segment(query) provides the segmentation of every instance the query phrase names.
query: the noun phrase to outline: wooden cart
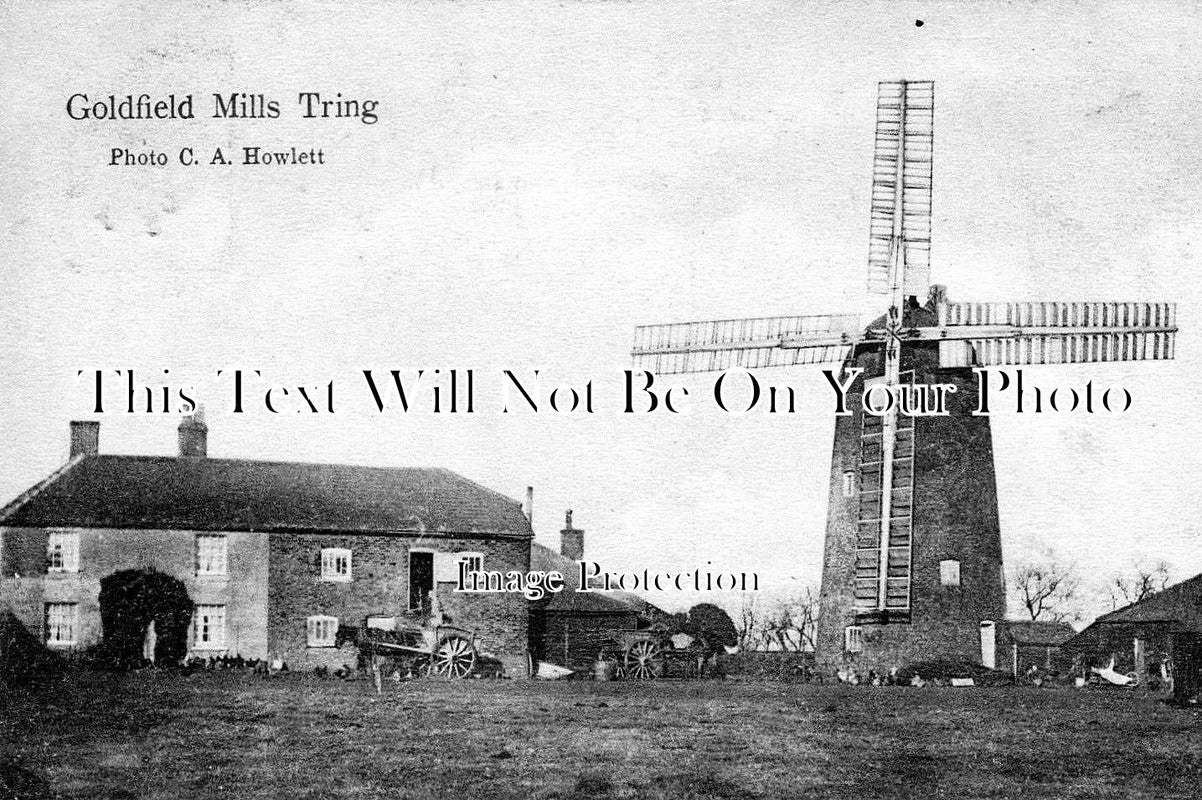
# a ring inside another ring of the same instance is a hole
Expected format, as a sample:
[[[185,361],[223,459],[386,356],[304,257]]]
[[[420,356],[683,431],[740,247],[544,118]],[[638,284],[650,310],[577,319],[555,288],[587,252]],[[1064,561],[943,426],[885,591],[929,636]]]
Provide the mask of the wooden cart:
[[[612,633],[610,641],[601,654],[601,659],[615,662],[615,677],[633,680],[648,680],[672,677],[684,678],[701,677],[704,663],[704,643],[698,638],[685,648],[676,647],[669,632],[660,627],[635,631],[616,631]]]
[[[400,625],[392,631],[365,625],[358,630],[355,640],[362,658],[373,670],[387,674],[391,673],[433,675],[451,678],[464,678],[473,674],[478,660],[474,631],[447,625],[424,626],[414,625]]]

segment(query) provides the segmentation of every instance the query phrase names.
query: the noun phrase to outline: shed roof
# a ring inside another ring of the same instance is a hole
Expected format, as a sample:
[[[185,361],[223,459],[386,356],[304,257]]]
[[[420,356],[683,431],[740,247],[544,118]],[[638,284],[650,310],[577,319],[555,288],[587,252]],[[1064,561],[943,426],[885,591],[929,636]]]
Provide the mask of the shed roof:
[[[1170,622],[1178,629],[1202,631],[1202,573],[1194,577],[1176,584],[1136,602],[1099,617],[1094,624],[1114,624],[1148,622]]]
[[[77,458],[0,510],[0,526],[267,531],[454,534],[532,537],[531,528],[518,502],[443,468],[391,468],[228,459],[108,455],[91,455]]]
[[[1027,620],[1011,620],[1004,623],[1009,636],[1016,644],[1023,645],[1048,646],[1056,647],[1061,645],[1076,635],[1077,631],[1073,626],[1066,622],[1031,621]]]

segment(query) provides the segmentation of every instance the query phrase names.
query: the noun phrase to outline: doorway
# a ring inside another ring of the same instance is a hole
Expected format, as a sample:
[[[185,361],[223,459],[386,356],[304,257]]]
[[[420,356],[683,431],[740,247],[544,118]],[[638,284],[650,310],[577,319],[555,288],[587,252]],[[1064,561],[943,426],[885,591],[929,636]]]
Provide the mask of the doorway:
[[[434,588],[434,556],[433,552],[410,551],[409,556],[409,610],[425,613],[430,612],[430,594]]]
[[[101,653],[104,661],[117,668],[126,669],[143,665],[148,630],[153,623],[153,662],[162,665],[177,665],[185,658],[188,648],[188,637],[193,611],[193,604],[182,581],[157,571],[130,569],[111,574],[101,580],[99,598],[102,633]]]

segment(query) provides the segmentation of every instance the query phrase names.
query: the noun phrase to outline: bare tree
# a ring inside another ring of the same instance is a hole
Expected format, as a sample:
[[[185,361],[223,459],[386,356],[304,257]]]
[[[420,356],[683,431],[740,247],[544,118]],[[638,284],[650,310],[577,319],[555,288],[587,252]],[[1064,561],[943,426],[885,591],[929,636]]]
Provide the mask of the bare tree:
[[[1073,606],[1081,584],[1072,565],[1060,563],[1049,553],[1045,560],[1025,562],[1017,566],[1010,575],[1011,589],[1031,620],[1048,621],[1068,621],[1077,619],[1081,614]]]
[[[1107,585],[1109,592],[1112,609],[1140,601],[1151,595],[1163,590],[1170,585],[1172,578],[1172,567],[1165,561],[1161,560],[1151,564],[1143,557],[1134,562],[1132,571],[1128,574],[1120,574],[1113,577]]]
[[[739,615],[736,625],[738,647],[742,650],[751,650],[760,638],[760,602],[756,593],[747,592],[742,595],[739,611]]]
[[[810,586],[799,593],[780,600],[764,619],[760,635],[766,650],[775,647],[785,651],[796,652],[806,652],[813,651],[815,644],[817,616],[819,607],[817,594]]]

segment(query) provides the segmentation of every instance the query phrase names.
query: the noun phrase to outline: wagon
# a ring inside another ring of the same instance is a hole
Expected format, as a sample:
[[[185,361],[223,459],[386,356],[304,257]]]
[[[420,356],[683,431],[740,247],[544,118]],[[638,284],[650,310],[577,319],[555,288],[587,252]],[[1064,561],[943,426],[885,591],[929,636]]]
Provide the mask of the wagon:
[[[633,680],[648,680],[669,677],[701,677],[706,647],[701,639],[693,638],[690,644],[679,648],[674,642],[672,635],[661,626],[649,629],[630,631],[613,631],[600,656],[601,660],[616,663],[615,677]]]
[[[478,657],[475,641],[475,632],[449,625],[433,625],[423,626],[403,623],[390,630],[365,625],[356,632],[355,641],[362,660],[371,665],[372,669],[387,673],[397,672],[441,676],[451,678],[465,678],[474,673]]]

